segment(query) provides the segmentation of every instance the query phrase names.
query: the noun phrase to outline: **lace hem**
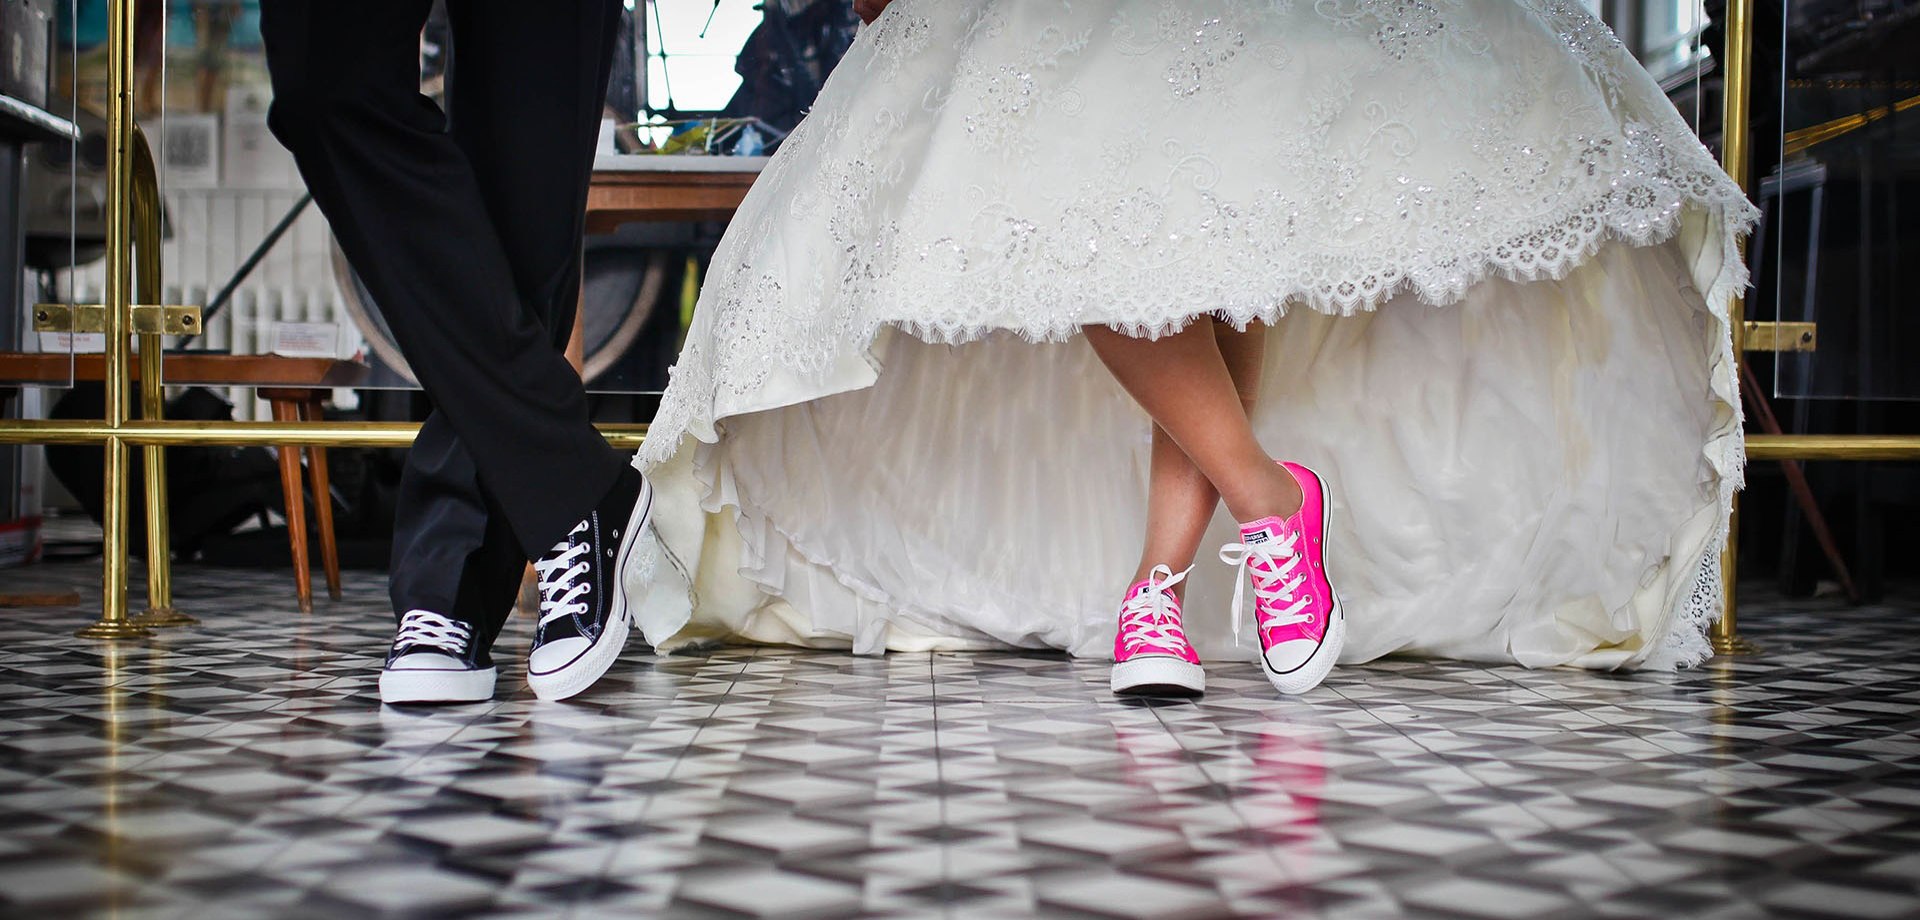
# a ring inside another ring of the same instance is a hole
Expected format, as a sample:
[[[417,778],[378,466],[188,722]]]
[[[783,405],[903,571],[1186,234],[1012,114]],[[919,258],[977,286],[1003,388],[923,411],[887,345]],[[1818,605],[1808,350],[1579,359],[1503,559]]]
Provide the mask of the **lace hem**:
[[[1659,221],[1601,220],[1610,197],[1589,203],[1497,247],[1469,266],[1455,260],[1358,275],[1344,282],[1278,291],[1257,299],[1246,294],[1207,290],[1204,282],[1164,288],[1161,295],[1140,300],[1163,305],[1137,320],[1103,323],[1128,335],[1153,339],[1178,332],[1200,317],[1220,317],[1239,329],[1280,320],[1296,303],[1325,314],[1346,316],[1372,311],[1402,293],[1412,293],[1424,304],[1438,308],[1457,304],[1470,289],[1493,278],[1519,282],[1562,279],[1610,241],[1639,247],[1664,244],[1677,234],[1688,208],[1696,209],[1712,224],[1725,229],[1721,255],[1732,276],[1717,279],[1707,297],[1708,306],[1724,307],[1748,282],[1737,242],[1759,213],[1723,175],[1692,197],[1675,199]],[[1014,334],[1034,344],[1069,341],[1088,324],[1039,311],[1023,312],[1003,306],[978,313],[1012,319],[983,323],[943,323],[920,320],[880,320],[805,355],[786,353],[779,362],[805,374],[830,367],[847,355],[866,355],[883,328],[892,326],[928,343],[958,345],[998,334]],[[725,382],[717,378],[708,357],[691,338],[688,350],[671,371],[671,383],[637,458],[643,469],[666,461],[694,429],[710,430],[725,417],[719,409],[723,387],[735,397],[748,395],[766,377],[764,364],[751,381]],[[1525,246],[1516,241],[1558,237],[1559,244],[1551,247]],[[1443,286],[1422,285],[1421,278],[1448,278]],[[1731,331],[1724,327],[1726,358],[1731,359]],[[1582,230],[1578,240],[1559,235],[1568,230]],[[1213,304],[1209,309],[1194,309],[1190,304]],[[1729,402],[1738,408],[1736,387]],[[1733,364],[1724,373],[1732,381]]]

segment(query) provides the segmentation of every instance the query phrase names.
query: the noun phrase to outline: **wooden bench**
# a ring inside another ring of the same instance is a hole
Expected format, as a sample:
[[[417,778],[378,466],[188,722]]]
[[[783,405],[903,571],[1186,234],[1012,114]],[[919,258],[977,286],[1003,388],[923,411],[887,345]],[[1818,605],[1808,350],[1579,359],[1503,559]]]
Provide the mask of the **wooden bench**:
[[[368,373],[367,365],[335,359],[177,352],[163,356],[163,373],[167,386],[250,386],[270,405],[274,419],[281,422],[305,421],[321,418],[329,390],[363,385]],[[0,352],[0,391],[22,386],[65,386],[71,381],[101,382],[104,378],[105,358],[98,354]],[[278,453],[298,601],[303,610],[311,609],[312,593],[300,447],[282,447]],[[322,558],[330,597],[336,600],[342,596],[337,544],[333,528],[326,453],[324,447],[305,447],[313,482],[312,486]],[[131,365],[135,381],[139,377],[139,363]]]

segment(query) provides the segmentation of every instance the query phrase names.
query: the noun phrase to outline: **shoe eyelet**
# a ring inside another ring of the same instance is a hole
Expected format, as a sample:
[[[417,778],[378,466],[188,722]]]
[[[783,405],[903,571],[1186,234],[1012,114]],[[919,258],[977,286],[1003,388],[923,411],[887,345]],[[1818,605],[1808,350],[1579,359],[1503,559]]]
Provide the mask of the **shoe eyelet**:
[[[612,558],[615,554],[615,550],[613,548],[609,548],[605,550],[605,554],[608,558]]]

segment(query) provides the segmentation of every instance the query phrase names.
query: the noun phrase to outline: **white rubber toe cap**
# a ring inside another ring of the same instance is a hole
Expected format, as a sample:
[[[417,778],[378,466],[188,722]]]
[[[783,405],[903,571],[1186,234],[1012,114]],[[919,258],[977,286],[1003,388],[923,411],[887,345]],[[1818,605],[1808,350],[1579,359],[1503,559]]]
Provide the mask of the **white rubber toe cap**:
[[[593,645],[587,638],[575,636],[551,641],[530,652],[528,662],[528,670],[534,674],[548,674],[561,670],[577,659]]]
[[[389,670],[399,670],[448,671],[463,670],[467,667],[465,662],[450,655],[436,652],[419,651],[401,656],[392,663]]]
[[[402,667],[383,670],[379,678],[380,700],[390,704],[483,702],[493,697],[497,673],[495,668],[469,669],[463,667],[411,667],[415,658],[434,658],[454,660],[442,655],[422,653],[404,656],[400,661]]]
[[[1295,671],[1308,664],[1322,647],[1322,643],[1308,639],[1297,639],[1279,643],[1266,650],[1265,655],[1268,667],[1272,670],[1283,674]]]
[[[1110,687],[1114,693],[1129,693],[1145,690],[1183,689],[1192,693],[1203,693],[1205,689],[1205,675],[1202,666],[1171,656],[1150,655],[1137,657],[1124,662],[1117,662],[1110,671]]]
[[[1336,664],[1344,645],[1345,623],[1336,603],[1335,611],[1327,633],[1321,642],[1305,639],[1282,642],[1267,650],[1264,659],[1264,671],[1275,688],[1285,694],[1300,694],[1311,690],[1328,676]]]

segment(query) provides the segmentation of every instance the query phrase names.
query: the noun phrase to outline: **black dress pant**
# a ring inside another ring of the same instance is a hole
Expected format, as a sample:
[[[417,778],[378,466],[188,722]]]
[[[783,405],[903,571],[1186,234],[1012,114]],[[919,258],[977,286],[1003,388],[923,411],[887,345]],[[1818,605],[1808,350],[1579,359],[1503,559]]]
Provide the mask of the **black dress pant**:
[[[489,648],[513,606],[526,561],[547,551],[612,488],[627,460],[592,429],[583,384],[564,356],[579,292],[585,200],[620,7],[618,0],[447,0],[453,59],[445,111],[419,92],[419,40],[432,0],[264,0],[260,19],[275,93],[268,124],[289,150],[350,262],[362,277],[434,407],[410,453],[398,496],[391,579],[395,610],[430,609],[477,625],[481,649]]]

